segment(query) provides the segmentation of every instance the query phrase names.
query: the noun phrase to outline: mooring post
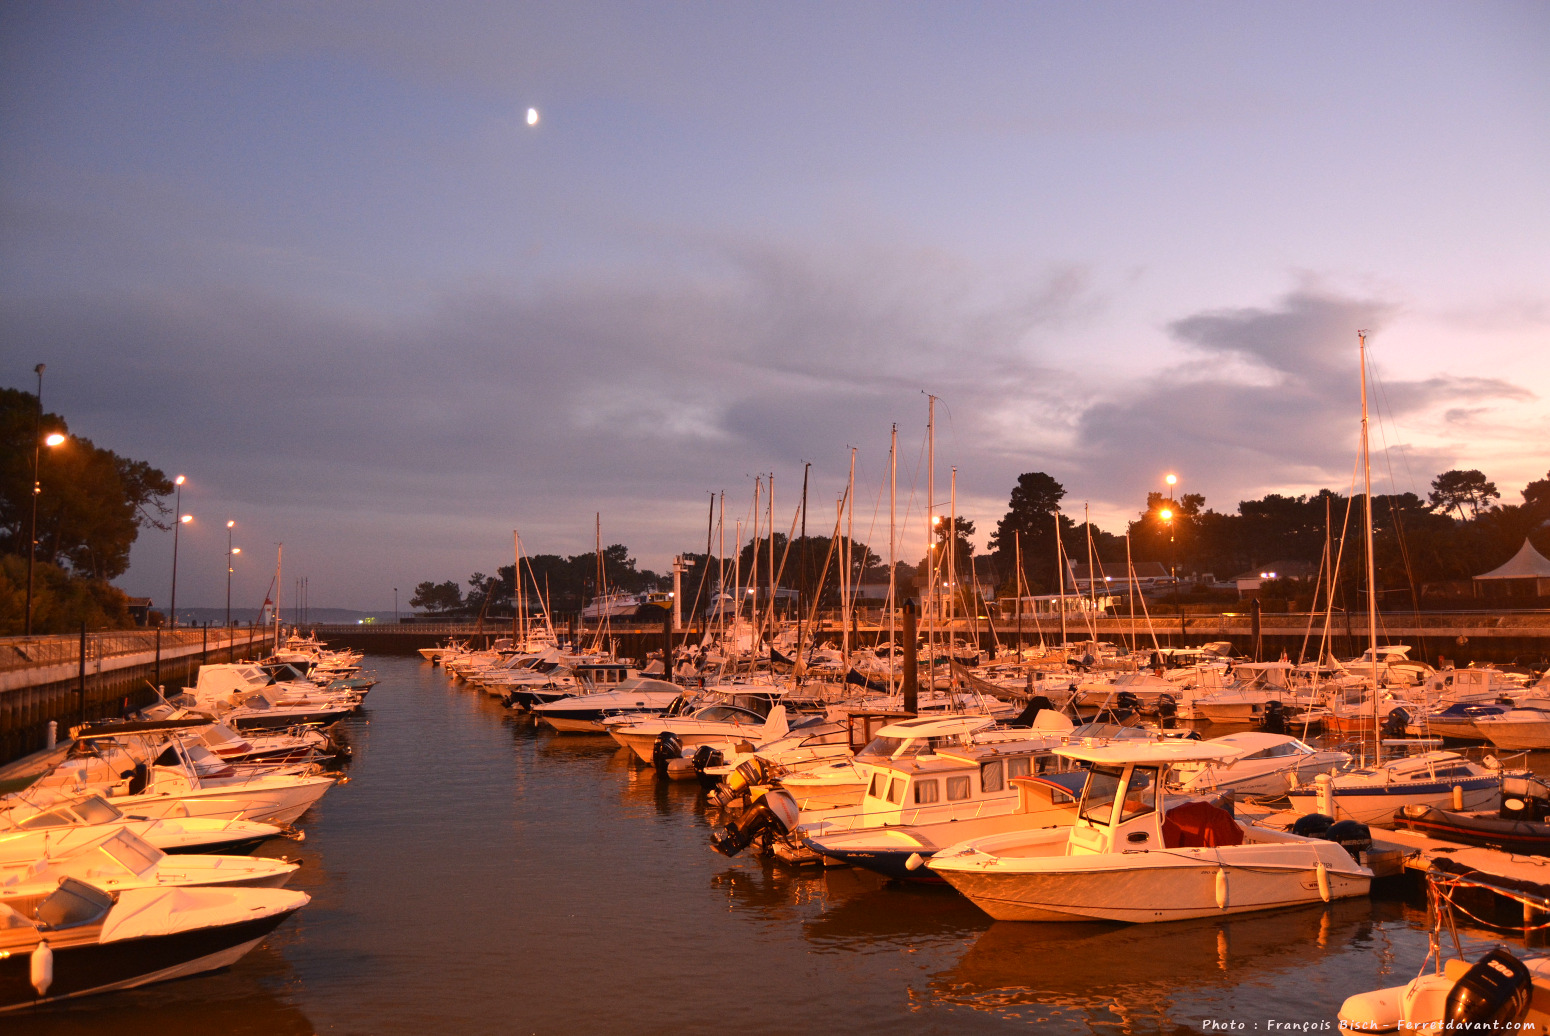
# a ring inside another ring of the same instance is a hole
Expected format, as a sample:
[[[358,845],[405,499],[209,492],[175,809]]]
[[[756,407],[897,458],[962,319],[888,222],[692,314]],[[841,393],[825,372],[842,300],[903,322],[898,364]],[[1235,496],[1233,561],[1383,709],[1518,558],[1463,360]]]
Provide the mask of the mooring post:
[[[87,635],[86,624],[83,620],[81,625],[79,655],[79,683],[78,688],[80,712],[80,722],[84,724],[86,716],[86,671],[87,649]]]
[[[673,682],[673,624],[671,611],[665,611],[663,623],[664,647],[664,679],[669,682]]]
[[[157,684],[161,684],[161,647],[162,641],[161,632],[161,627],[157,626],[155,630],[155,647],[154,676],[153,683]]]
[[[913,600],[907,600],[904,605],[902,637],[904,641],[903,680],[903,710],[912,714],[917,711],[917,629],[916,608]]]

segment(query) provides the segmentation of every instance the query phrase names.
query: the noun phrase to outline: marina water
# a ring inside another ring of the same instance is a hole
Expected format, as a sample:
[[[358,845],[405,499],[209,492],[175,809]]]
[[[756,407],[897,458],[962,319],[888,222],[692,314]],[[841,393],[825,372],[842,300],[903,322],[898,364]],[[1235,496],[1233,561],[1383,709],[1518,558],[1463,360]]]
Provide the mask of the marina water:
[[[6,1018],[6,1034],[265,1034],[581,1033],[1010,1032],[1126,1033],[1237,1031],[1295,1031],[1332,1021],[1345,996],[1413,978],[1427,953],[1425,897],[1397,890],[1303,909],[1227,919],[1138,926],[993,922],[950,888],[904,886],[849,868],[799,870],[711,851],[704,793],[693,783],[663,783],[605,736],[557,735],[415,657],[373,657],[380,680],[363,711],[339,727],[354,750],[349,776],[300,822],[305,841],[270,841],[258,855],[299,857],[305,864],[289,885],[312,895],[312,903],[231,970]],[[1466,950],[1496,941],[1484,931],[1463,932]]]

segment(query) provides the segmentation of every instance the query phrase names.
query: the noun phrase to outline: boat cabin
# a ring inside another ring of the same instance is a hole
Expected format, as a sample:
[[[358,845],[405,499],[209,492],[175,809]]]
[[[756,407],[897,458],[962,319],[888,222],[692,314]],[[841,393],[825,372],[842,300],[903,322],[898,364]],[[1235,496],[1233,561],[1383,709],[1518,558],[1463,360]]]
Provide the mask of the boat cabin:
[[[609,687],[621,684],[631,676],[633,670],[629,665],[621,663],[585,663],[572,666],[572,671],[582,685],[591,688]]]
[[[1117,853],[1166,848],[1202,847],[1241,844],[1243,834],[1226,810],[1193,800],[1168,809],[1166,787],[1167,773],[1175,763],[1202,763],[1228,759],[1233,749],[1208,742],[1169,741],[1058,748],[1054,754],[1082,765],[1087,771],[1075,821],[1066,844],[1068,855]]]

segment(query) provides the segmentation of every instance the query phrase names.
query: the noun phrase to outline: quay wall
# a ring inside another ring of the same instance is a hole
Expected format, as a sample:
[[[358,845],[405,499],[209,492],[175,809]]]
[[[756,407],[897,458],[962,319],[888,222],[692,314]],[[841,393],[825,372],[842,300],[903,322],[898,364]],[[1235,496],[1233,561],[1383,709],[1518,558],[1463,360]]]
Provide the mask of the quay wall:
[[[1412,657],[1437,666],[1439,659],[1458,666],[1550,658],[1550,612],[1428,613],[1381,614],[1378,628],[1380,643],[1404,643],[1412,646]],[[1150,650],[1154,637],[1159,646],[1197,645],[1212,641],[1230,641],[1238,655],[1254,655],[1252,617],[1242,613],[1174,613],[1150,619],[1108,615],[1091,622],[1074,616],[1065,623],[1068,641],[1092,639],[1131,644]],[[312,626],[319,637],[334,644],[377,653],[409,653],[444,642],[448,637],[489,641],[510,633],[493,623],[415,623]],[[1259,657],[1274,660],[1284,651],[1292,660],[1315,658],[1326,625],[1323,615],[1275,613],[1262,616]],[[956,619],[948,631],[959,640],[977,641],[987,653],[1021,644],[1059,643],[1061,631],[1059,617],[1044,618],[974,624]],[[615,623],[609,635],[621,656],[639,658],[663,645],[662,625],[653,623]],[[1339,657],[1353,657],[1367,649],[1365,613],[1340,614],[1329,627],[1330,649]],[[858,622],[854,628],[858,642],[869,645],[887,637],[887,627],[874,622]],[[839,642],[842,628],[838,620],[820,620],[814,640]],[[675,635],[675,643],[699,640],[704,633],[699,626],[689,626]],[[562,641],[569,631],[560,626]]]
[[[200,664],[260,658],[271,652],[273,628],[200,628],[91,632],[53,636],[0,638],[0,765],[45,747],[49,721],[56,721],[58,738],[63,739],[69,728],[83,722],[119,716],[155,701],[154,685],[165,686],[169,694],[193,682]]]

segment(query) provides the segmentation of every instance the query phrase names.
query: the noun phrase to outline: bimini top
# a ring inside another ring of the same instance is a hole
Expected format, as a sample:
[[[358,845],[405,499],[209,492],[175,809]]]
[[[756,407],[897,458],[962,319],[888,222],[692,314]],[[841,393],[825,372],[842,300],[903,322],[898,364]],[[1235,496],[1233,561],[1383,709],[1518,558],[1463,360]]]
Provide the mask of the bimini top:
[[[922,716],[889,724],[876,731],[878,736],[901,739],[914,739],[960,735],[993,725],[995,721],[992,717],[982,714],[952,714],[948,715]]]
[[[1075,744],[1054,749],[1054,753],[1063,757],[1103,765],[1154,764],[1213,761],[1232,758],[1240,753],[1238,748],[1209,742],[1179,739],[1159,742],[1131,740],[1089,745]]]

